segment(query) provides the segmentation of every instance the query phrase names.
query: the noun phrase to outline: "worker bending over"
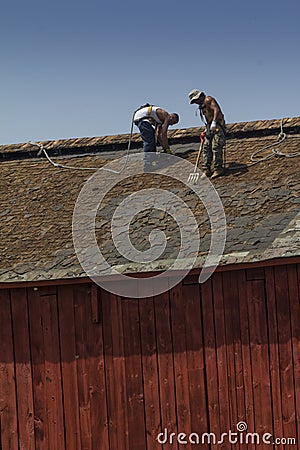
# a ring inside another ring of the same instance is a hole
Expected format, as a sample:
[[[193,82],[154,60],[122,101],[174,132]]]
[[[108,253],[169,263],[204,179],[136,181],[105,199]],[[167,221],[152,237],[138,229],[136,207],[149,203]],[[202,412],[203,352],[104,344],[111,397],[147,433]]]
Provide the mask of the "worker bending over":
[[[223,165],[223,150],[226,140],[226,126],[224,116],[218,103],[213,97],[205,95],[205,93],[194,88],[189,94],[190,104],[196,103],[199,107],[201,118],[204,116],[206,126],[205,139],[203,147],[203,167],[205,175],[209,177],[214,178],[221,176],[224,172]],[[212,161],[213,162],[214,170],[212,174],[211,170]]]
[[[151,170],[154,161],[156,149],[156,143],[158,142],[166,153],[171,153],[171,151],[168,142],[167,131],[169,126],[179,122],[179,116],[176,112],[170,114],[162,108],[147,104],[136,111],[133,119],[135,124],[139,129],[143,141],[144,159],[144,170]]]

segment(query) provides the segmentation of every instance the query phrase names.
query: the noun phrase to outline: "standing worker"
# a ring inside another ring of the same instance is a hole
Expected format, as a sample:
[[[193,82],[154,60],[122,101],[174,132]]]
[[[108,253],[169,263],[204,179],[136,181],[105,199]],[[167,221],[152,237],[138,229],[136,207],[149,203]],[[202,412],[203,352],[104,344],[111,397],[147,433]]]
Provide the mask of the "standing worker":
[[[168,142],[167,132],[169,125],[173,125],[179,122],[179,116],[176,112],[170,114],[162,108],[147,104],[136,111],[133,118],[134,123],[139,129],[143,142],[144,156],[145,154],[144,163],[144,170],[151,170],[156,150],[156,141],[160,144],[165,152],[171,154],[171,151]]]
[[[213,97],[205,95],[205,93],[194,88],[189,94],[190,104],[194,103],[199,105],[200,114],[202,118],[205,117],[206,130],[205,135],[205,139],[203,147],[203,167],[205,175],[209,177],[214,178],[221,176],[224,172],[223,163],[223,147],[225,146],[226,138],[226,126],[224,116],[218,103]],[[211,165],[213,161],[214,170],[212,174],[211,170]]]

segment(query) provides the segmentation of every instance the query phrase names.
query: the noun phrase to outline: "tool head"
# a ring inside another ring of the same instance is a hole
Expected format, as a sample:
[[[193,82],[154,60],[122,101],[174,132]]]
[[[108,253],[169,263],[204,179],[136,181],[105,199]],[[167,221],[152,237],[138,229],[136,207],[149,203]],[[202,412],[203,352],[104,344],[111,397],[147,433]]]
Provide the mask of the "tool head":
[[[188,178],[188,182],[195,184],[197,184],[197,183],[199,179],[199,173],[195,172],[194,173],[190,173],[189,177]]]

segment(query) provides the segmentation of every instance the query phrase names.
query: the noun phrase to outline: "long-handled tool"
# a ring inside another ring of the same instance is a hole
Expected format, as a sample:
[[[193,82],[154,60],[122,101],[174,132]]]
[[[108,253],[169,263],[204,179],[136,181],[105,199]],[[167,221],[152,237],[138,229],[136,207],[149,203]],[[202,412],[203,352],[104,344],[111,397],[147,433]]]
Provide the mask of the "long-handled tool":
[[[189,182],[196,184],[197,183],[199,178],[199,174],[197,171],[199,160],[202,153],[205,137],[205,131],[200,134],[200,145],[198,153],[197,158],[193,172],[189,174],[188,181]]]

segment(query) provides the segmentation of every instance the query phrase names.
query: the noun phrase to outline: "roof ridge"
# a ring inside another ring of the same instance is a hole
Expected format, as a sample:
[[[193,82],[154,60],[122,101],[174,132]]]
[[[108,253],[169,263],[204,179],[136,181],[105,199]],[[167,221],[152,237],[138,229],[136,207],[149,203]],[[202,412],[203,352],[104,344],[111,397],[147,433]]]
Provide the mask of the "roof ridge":
[[[126,149],[130,134],[124,134],[110,135],[95,137],[86,137],[41,141],[36,141],[44,146],[45,150],[52,150],[52,156],[58,156],[106,152]],[[281,123],[283,123],[284,131],[290,133],[300,133],[300,117],[289,118],[229,123],[227,125],[227,139],[238,139],[273,135],[280,131]],[[32,142],[25,143],[0,145],[0,161],[20,159],[36,158],[39,152],[39,148]],[[168,136],[171,144],[180,142],[185,143],[194,142],[199,140],[199,135],[204,128],[204,125],[199,127],[194,127],[170,130],[168,132]],[[134,133],[132,136],[131,148],[137,148],[141,146],[141,139],[139,133]]]

